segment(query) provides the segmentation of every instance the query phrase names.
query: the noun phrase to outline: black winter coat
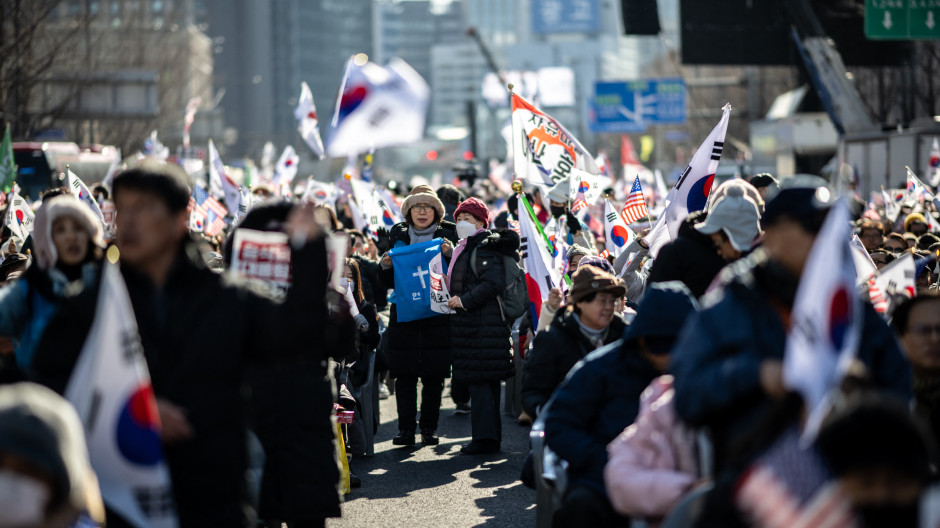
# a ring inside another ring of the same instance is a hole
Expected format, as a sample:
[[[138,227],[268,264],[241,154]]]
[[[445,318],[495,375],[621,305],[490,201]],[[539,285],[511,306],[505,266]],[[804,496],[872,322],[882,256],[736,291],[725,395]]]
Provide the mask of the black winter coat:
[[[470,384],[502,380],[512,376],[513,370],[510,321],[504,321],[497,297],[503,290],[505,282],[502,254],[518,258],[519,236],[510,230],[491,232],[486,230],[470,237],[454,265],[450,279],[450,294],[460,298],[464,309],[458,308],[451,318],[451,329],[454,363],[454,381]],[[476,247],[476,274],[471,267],[471,257]]]
[[[747,258],[737,261],[722,272],[723,288],[708,294],[703,301],[703,309],[688,319],[674,347],[670,368],[675,377],[675,410],[680,418],[695,427],[708,427],[711,431],[717,470],[721,468],[750,453],[740,453],[739,446],[759,432],[767,416],[776,405],[761,388],[760,373],[761,363],[766,359],[783,360],[788,332],[782,317],[789,318],[799,281],[780,265],[768,260],[764,252],[758,251]],[[873,386],[908,402],[912,394],[910,367],[890,329],[869,303],[863,303],[863,325],[857,358],[868,368]]]
[[[388,349],[389,367],[392,377],[409,376],[424,376],[442,378],[450,376],[451,355],[449,315],[441,315],[413,321],[398,322],[396,305],[392,303],[390,309],[389,324],[385,334]],[[407,223],[403,222],[395,225],[389,230],[390,246],[395,247],[410,245]],[[456,244],[457,239],[455,223],[446,221],[441,221],[434,235]],[[394,266],[379,271],[379,278],[387,289],[394,289]]]
[[[661,375],[638,351],[635,344],[618,340],[590,354],[575,366],[548,404],[545,426],[546,443],[557,455],[568,462],[569,489],[579,486],[585,486],[606,496],[603,478],[603,470],[607,462],[607,445],[635,420],[639,410],[639,397],[652,380]]]
[[[698,232],[693,225],[705,220],[705,212],[693,212],[680,226],[677,238],[662,247],[654,261],[647,283],[662,282],[677,280],[686,284],[696,298],[701,297],[706,291],[717,274],[727,264],[717,253],[710,236]]]
[[[293,269],[306,271],[297,273],[283,303],[277,303],[207,269],[194,241],[186,239],[163,287],[157,287],[147,277],[125,265],[121,267],[130,294],[156,396],[182,407],[194,433],[191,438],[164,447],[181,527],[212,526],[246,526],[243,489],[246,464],[246,423],[242,387],[250,361],[300,356],[308,361],[315,396],[301,403],[311,410],[309,427],[316,432],[317,442],[303,446],[319,476],[318,485],[306,497],[322,516],[339,515],[338,472],[333,449],[331,415],[332,400],[330,384],[312,374],[327,372],[322,365],[328,345],[320,333],[327,315],[324,299],[327,282],[326,249],[322,239],[292,252]]]
[[[549,328],[536,335],[531,350],[525,358],[522,391],[522,402],[524,410],[531,416],[537,416],[537,409],[545,405],[551,397],[556,388],[562,383],[573,366],[591,352],[595,348],[588,338],[581,332],[579,323],[575,320],[574,313],[563,309],[559,309]],[[620,317],[615,316],[609,325],[607,334],[604,340],[605,345],[620,339],[627,326]]]

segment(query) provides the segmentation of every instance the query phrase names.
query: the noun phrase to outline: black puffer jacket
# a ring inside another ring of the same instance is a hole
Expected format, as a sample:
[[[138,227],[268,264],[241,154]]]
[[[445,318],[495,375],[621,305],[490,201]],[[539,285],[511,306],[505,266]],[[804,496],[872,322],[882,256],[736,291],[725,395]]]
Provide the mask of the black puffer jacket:
[[[450,323],[449,316],[443,315],[407,322],[398,322],[395,303],[390,306],[389,325],[383,338],[387,340],[389,365],[392,376],[397,378],[401,375],[439,377],[449,377],[451,360],[450,345]],[[397,224],[390,229],[389,234],[391,247],[399,247],[410,244],[407,224],[403,222]],[[446,221],[441,221],[434,235],[456,244],[457,239],[455,223]],[[379,278],[387,289],[394,289],[394,267],[379,270]]]
[[[305,396],[295,404],[306,410],[298,418],[310,432],[310,441],[301,444],[311,464],[303,467],[317,477],[307,490],[306,508],[314,510],[318,518],[340,515],[338,490],[339,470],[333,453],[332,392],[321,363],[336,345],[325,337],[327,268],[325,244],[322,239],[292,252],[293,268],[306,270],[296,274],[283,303],[277,303],[207,269],[194,240],[186,239],[162,287],[156,286],[144,275],[124,264],[122,269],[138,324],[155,394],[183,408],[195,434],[190,438],[164,447],[181,527],[200,526],[246,526],[244,483],[246,463],[246,420],[242,388],[244,375],[253,369],[255,361],[268,362],[292,356],[304,364],[311,376],[281,384],[287,396]]]
[[[692,212],[680,226],[677,238],[661,248],[655,260],[646,284],[676,280],[685,283],[697,299],[703,295],[717,274],[726,264],[716,251],[709,235],[702,234],[695,229],[694,225],[705,220],[705,212]]]
[[[560,309],[556,314],[549,328],[537,334],[533,343],[533,348],[526,357],[524,365],[522,396],[523,409],[532,416],[536,416],[538,408],[544,406],[575,364],[596,348],[583,333],[572,311]],[[627,325],[616,315],[611,322],[604,340],[605,345],[620,339]]]
[[[472,384],[505,379],[513,375],[510,321],[503,321],[502,314],[497,298],[504,288],[504,268],[501,256],[506,255],[518,258],[519,236],[510,230],[503,230],[496,232],[484,231],[469,238],[452,271],[450,282],[450,294],[460,298],[464,307],[451,316],[451,331],[454,361],[454,381]],[[476,248],[476,274],[472,269],[470,263],[474,248]]]

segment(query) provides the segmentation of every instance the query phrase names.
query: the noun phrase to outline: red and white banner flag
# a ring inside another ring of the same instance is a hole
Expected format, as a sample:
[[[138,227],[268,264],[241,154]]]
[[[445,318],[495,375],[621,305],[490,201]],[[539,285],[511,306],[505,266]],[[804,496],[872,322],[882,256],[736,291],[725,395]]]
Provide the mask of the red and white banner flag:
[[[533,222],[521,197],[518,207],[517,215],[519,219],[522,261],[525,272],[533,326],[537,326],[538,317],[540,313],[542,303],[547,300],[551,288],[561,286],[561,276],[552,264],[552,256],[548,251],[544,239]]]
[[[272,286],[285,289],[290,286],[292,277],[291,254],[287,234],[280,232],[267,232],[240,228],[235,230],[233,237],[231,271],[243,277],[262,281]]]
[[[576,168],[591,174],[600,174],[599,170],[594,159],[584,146],[556,120],[533,105],[517,94],[512,94],[512,131],[514,170],[517,177],[534,184],[552,185],[571,176],[572,169]]]

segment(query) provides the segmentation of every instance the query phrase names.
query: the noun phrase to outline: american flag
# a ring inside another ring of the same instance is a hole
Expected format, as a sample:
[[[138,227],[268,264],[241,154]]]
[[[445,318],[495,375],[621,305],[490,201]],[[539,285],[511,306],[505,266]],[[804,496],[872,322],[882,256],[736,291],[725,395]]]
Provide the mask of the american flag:
[[[194,216],[199,220],[205,219],[205,222],[191,221],[191,226],[197,226],[202,225],[208,235],[213,236],[221,232],[224,228],[226,224],[224,219],[228,212],[226,208],[217,200],[209,195],[206,189],[199,185],[194,185],[193,192],[190,199],[189,206],[192,216]]]
[[[648,216],[648,212],[640,181],[637,175],[629,195],[626,200],[620,214],[625,223],[629,225],[644,217]]]
[[[845,528],[856,527],[856,522],[848,500],[835,481],[824,468],[822,461],[814,451],[799,447],[799,430],[792,428],[782,434],[770,450],[745,472],[738,485],[735,499],[739,509],[753,521],[751,525],[761,528],[808,528],[812,527]]]

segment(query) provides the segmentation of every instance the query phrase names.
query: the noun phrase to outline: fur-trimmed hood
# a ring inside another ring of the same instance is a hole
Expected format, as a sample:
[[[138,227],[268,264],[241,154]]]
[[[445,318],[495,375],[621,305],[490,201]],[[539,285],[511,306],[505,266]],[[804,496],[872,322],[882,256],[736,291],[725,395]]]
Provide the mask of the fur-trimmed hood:
[[[480,240],[478,247],[488,249],[519,260],[520,237],[517,233],[509,229],[493,229],[481,242]]]

